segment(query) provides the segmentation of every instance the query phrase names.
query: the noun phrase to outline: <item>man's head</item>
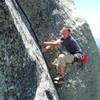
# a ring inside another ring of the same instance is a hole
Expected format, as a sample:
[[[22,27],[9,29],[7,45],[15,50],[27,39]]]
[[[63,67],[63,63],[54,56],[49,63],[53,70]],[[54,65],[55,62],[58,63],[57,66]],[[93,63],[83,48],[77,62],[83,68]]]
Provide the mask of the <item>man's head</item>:
[[[71,30],[69,26],[65,25],[64,25],[62,29],[60,31],[63,35],[65,38],[69,37],[71,33]]]

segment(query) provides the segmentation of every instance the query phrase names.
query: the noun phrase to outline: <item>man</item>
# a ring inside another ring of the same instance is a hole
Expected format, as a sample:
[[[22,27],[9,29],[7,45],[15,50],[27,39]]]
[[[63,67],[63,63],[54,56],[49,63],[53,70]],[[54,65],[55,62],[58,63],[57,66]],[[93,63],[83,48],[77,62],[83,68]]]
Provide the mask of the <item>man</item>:
[[[60,55],[59,53],[58,59],[57,72],[59,76],[63,78],[65,73],[65,69],[66,63],[73,63],[75,59],[76,54],[77,55],[80,56],[82,52],[82,51],[76,40],[71,36],[71,30],[68,26],[64,25],[64,26],[61,30],[60,32],[63,34],[63,38],[56,40],[44,42],[44,43],[46,46],[44,50],[45,51],[46,51],[52,48],[53,47],[55,47],[60,46],[65,47],[66,51],[66,53],[63,53],[63,51]]]

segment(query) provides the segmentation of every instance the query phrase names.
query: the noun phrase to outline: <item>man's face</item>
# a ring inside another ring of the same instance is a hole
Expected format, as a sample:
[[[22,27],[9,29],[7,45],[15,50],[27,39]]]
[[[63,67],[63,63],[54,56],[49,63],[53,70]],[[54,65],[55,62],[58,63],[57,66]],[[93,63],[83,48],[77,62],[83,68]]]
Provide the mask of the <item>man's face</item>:
[[[63,28],[63,29],[62,33],[65,38],[67,38],[69,36],[70,32],[69,33],[68,28]]]

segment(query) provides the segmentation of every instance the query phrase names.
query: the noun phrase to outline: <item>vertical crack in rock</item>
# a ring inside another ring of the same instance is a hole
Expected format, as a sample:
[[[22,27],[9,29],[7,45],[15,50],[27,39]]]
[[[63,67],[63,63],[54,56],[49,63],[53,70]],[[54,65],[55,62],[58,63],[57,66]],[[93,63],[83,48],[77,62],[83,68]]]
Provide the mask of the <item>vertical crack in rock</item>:
[[[52,83],[50,75],[49,75],[47,67],[45,61],[44,62],[43,57],[40,51],[38,46],[37,45],[37,44],[34,39],[31,35],[29,28],[28,30],[29,26],[26,25],[25,22],[26,21],[23,12],[21,12],[21,11],[15,0],[5,0],[5,2],[7,5],[14,21],[14,23],[17,29],[21,36],[26,49],[28,53],[32,60],[36,60],[37,67],[38,73],[36,73],[40,76],[38,76],[40,80],[38,82],[38,86],[36,92],[36,94],[34,100],[47,100],[51,100],[51,99],[49,99],[48,96],[49,94],[50,98],[51,98],[51,93],[52,95],[52,100],[56,100],[58,100],[58,97],[55,89],[54,88],[53,83]],[[49,91],[50,92],[45,92],[45,91]]]
[[[0,80],[0,100],[11,100],[9,99],[16,100],[53,100],[58,99],[57,94],[58,92],[59,98],[61,100],[100,100],[100,85],[99,87],[100,81],[100,61],[99,63],[100,56],[93,37],[89,26],[85,19],[81,16],[78,12],[74,3],[72,0],[0,0],[0,25]],[[56,76],[56,71],[55,67],[52,63],[59,53],[59,50],[52,50],[48,53],[44,53],[45,59],[48,65],[48,71],[45,62],[40,51],[40,49],[37,43],[43,41],[44,41],[44,37],[46,37],[51,40],[52,39],[57,39],[62,35],[58,33],[64,24],[66,24],[71,26],[73,31],[72,34],[84,51],[86,51],[89,57],[89,64],[86,65],[83,69],[84,70],[80,70],[77,64],[75,65],[70,65],[66,66],[66,68],[65,73],[69,73],[65,75],[65,83],[62,88],[55,87],[56,91],[55,90],[51,81],[50,74],[52,78]],[[37,40],[34,35],[34,31],[36,32]],[[10,9],[11,14],[10,16],[9,11]],[[4,1],[6,1],[6,6]],[[49,70],[50,76],[48,73]],[[14,22],[13,24],[13,20],[14,18]],[[22,12],[24,11],[25,13]],[[34,30],[31,29],[33,28]]]

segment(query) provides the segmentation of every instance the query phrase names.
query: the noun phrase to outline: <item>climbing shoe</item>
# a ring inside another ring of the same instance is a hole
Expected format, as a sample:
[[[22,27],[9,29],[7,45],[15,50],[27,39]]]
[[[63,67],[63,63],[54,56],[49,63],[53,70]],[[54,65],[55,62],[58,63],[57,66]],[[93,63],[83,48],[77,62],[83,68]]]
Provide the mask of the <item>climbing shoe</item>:
[[[64,77],[60,76],[58,76],[56,77],[52,80],[57,81],[61,80],[64,81]]]

